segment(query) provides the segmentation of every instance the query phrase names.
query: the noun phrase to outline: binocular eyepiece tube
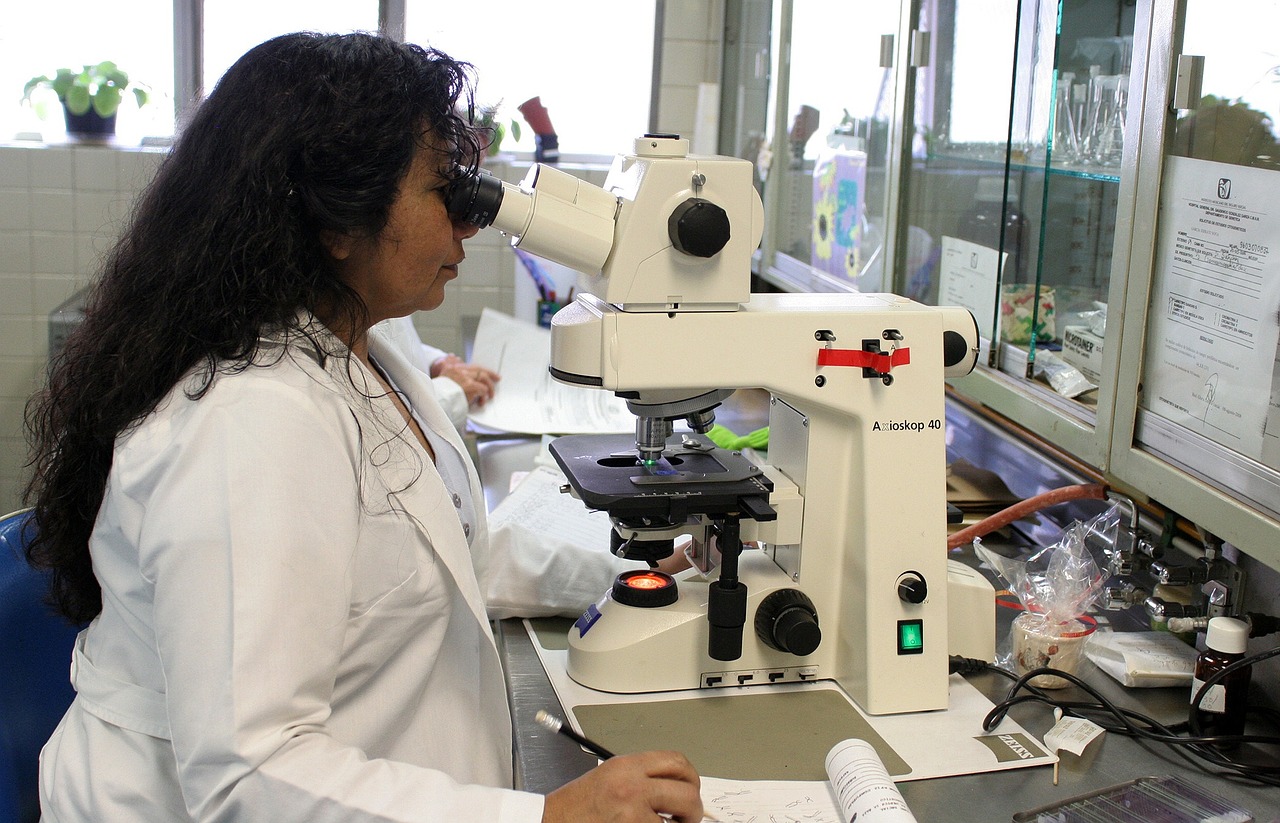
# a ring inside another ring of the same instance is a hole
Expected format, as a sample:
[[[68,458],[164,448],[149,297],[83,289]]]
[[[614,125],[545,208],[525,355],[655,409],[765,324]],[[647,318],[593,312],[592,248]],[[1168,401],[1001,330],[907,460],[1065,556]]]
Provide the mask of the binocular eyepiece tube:
[[[492,225],[503,203],[503,184],[499,179],[487,173],[478,172],[457,178],[450,183],[445,193],[445,203],[448,213],[453,220],[475,226],[482,229]]]
[[[492,226],[511,237],[513,245],[571,268],[592,275],[599,274],[614,244],[614,223],[619,207],[618,198],[601,188],[553,168],[540,164],[532,167],[520,186],[509,184],[483,171],[461,177],[451,182],[445,193],[445,205],[452,220],[483,228]]]

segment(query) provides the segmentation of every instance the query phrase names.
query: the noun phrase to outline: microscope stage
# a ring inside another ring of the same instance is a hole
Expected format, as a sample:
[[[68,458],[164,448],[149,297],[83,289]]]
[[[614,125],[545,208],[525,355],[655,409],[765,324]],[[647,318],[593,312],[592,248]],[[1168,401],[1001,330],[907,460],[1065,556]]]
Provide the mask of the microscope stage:
[[[681,523],[690,515],[740,513],[759,519],[771,519],[767,501],[773,486],[763,472],[739,453],[724,450],[695,435],[685,434],[683,443],[668,448],[659,462],[649,467],[640,462],[633,437],[626,435],[576,435],[557,438],[550,443],[549,450],[567,477],[577,496],[591,509],[602,510],[617,518],[650,518],[671,523]]]

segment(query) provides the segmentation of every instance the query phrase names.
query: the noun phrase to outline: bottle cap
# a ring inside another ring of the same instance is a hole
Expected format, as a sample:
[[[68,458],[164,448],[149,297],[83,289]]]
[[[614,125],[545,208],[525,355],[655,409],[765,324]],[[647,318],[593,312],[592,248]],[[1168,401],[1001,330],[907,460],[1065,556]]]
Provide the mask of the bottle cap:
[[[1209,620],[1206,636],[1206,646],[1220,652],[1230,654],[1243,654],[1246,649],[1249,630],[1248,624],[1238,619],[1226,617],[1214,617]]]

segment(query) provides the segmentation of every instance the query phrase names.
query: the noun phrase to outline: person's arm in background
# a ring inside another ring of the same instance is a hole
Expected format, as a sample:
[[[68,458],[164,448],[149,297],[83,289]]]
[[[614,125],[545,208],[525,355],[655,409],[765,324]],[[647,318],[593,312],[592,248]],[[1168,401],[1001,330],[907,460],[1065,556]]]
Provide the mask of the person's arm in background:
[[[461,358],[422,342],[410,316],[383,321],[378,325],[409,361],[432,378],[431,383],[441,405],[459,431],[465,428],[469,408],[482,406],[493,397],[499,374],[482,366],[467,364]]]

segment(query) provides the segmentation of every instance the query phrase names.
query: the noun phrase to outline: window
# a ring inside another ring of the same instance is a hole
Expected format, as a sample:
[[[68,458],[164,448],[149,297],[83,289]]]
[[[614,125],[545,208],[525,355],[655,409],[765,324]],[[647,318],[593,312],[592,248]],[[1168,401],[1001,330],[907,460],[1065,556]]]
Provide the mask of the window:
[[[144,136],[168,137],[173,134],[175,106],[175,9],[190,10],[189,20],[203,19],[200,79],[206,94],[234,61],[251,47],[278,34],[300,30],[334,32],[378,30],[380,15],[404,21],[404,39],[436,48],[476,66],[478,106],[500,105],[499,122],[518,121],[523,133],[518,143],[508,133],[503,150],[533,151],[534,137],[516,109],[521,102],[539,95],[558,134],[561,153],[608,155],[628,149],[633,139],[649,129],[656,0],[612,4],[583,0],[568,0],[549,6],[518,0],[489,0],[480,12],[473,5],[422,0],[136,0],[121,14],[105,13],[95,0],[58,0],[56,26],[50,26],[48,9],[34,4],[9,4],[0,19],[0,142],[20,133],[37,132],[54,141],[64,133],[61,109],[51,92],[42,98],[43,119],[31,107],[14,105],[30,77],[109,59],[155,92],[154,102],[140,110],[127,99],[117,120],[117,136],[123,144],[135,143]],[[585,36],[565,21],[588,21],[599,35]],[[196,39],[196,26],[183,19],[177,38]]]
[[[174,85],[173,0],[135,0],[122,7],[108,8],[97,0],[58,0],[57,4],[7,3],[0,15],[0,121],[0,140],[7,140],[21,132],[40,132],[48,139],[56,139],[65,133],[61,107],[52,91],[36,95],[37,108],[17,105],[26,81],[41,74],[52,77],[59,67],[76,68],[109,60],[114,62],[135,81],[148,85],[154,93],[153,103],[139,110],[128,91],[117,118],[117,135],[132,142],[147,134],[170,134],[172,130]]]
[[[533,151],[534,137],[516,109],[523,102],[537,95],[545,107],[557,134],[561,153],[609,155],[628,150],[635,138],[648,130],[652,82],[655,0],[605,4],[594,0],[566,0],[552,4],[531,3],[526,0],[489,0],[481,6],[425,0],[406,0],[405,40],[433,47],[476,66],[478,106],[499,105],[498,122],[518,121],[522,132],[520,142],[504,139],[502,150]],[[586,35],[583,27],[589,24],[592,34]]]
[[[205,0],[203,16],[203,51],[202,84],[206,94],[212,91],[218,80],[235,61],[252,47],[278,35],[304,30],[327,33],[342,33],[354,31],[376,31],[378,27],[379,0],[255,0]]]

